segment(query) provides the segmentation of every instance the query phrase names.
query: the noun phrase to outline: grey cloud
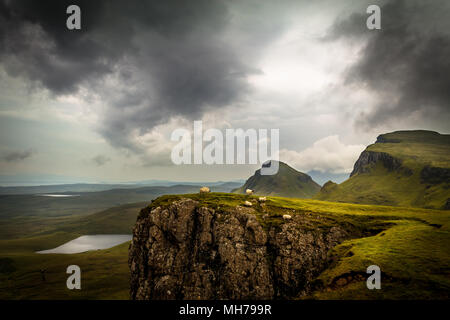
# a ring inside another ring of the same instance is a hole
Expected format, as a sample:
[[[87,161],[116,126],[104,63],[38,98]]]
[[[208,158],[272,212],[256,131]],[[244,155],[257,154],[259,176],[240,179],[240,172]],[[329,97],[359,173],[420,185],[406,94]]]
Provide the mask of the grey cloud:
[[[112,160],[108,157],[103,155],[98,155],[92,158],[92,161],[96,166],[100,166],[99,167],[104,165],[111,161]]]
[[[355,124],[361,127],[374,127],[381,124],[410,116],[415,113],[423,117],[429,117],[443,123],[449,120],[450,104],[450,25],[448,17],[450,10],[450,3],[446,1],[411,1],[391,0],[382,6],[382,30],[372,31],[366,28],[365,22],[368,15],[364,13],[353,13],[346,19],[337,20],[326,40],[335,40],[340,38],[367,41],[367,44],[361,53],[361,57],[358,62],[351,67],[347,75],[346,82],[349,85],[365,86],[377,93],[380,102],[373,110],[361,113]]]
[[[19,162],[31,157],[33,154],[34,153],[30,150],[26,150],[22,151],[16,151],[8,153],[3,156],[3,160],[10,163],[15,162]]]

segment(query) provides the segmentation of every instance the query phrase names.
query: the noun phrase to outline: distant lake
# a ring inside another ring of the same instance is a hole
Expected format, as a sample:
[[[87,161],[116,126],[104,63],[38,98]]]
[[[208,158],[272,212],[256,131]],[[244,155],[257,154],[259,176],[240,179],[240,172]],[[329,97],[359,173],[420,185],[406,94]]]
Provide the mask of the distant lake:
[[[38,251],[35,253],[44,254],[49,254],[53,253],[58,254],[71,254],[78,253],[95,250],[107,249],[131,240],[133,235],[110,234],[112,235],[91,235],[81,236],[62,245],[53,249]]]
[[[36,196],[52,197],[78,197],[81,195],[75,195],[59,194],[39,194]]]

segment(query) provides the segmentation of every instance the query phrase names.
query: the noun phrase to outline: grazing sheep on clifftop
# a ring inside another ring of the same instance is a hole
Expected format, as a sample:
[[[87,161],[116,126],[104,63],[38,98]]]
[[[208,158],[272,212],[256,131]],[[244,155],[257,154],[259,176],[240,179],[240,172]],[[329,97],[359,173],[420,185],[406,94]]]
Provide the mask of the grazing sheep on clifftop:
[[[252,203],[248,201],[245,201],[244,204],[244,206],[251,207],[252,205]]]
[[[246,189],[246,194],[248,195],[252,195],[253,194],[253,190],[249,189]]]
[[[210,188],[206,187],[202,187],[201,189],[200,187],[200,193],[209,193],[210,192]]]
[[[265,202],[266,201],[266,197],[259,197],[258,201],[261,202]]]
[[[283,219],[285,220],[289,220],[293,218],[292,217],[291,215],[283,215]]]

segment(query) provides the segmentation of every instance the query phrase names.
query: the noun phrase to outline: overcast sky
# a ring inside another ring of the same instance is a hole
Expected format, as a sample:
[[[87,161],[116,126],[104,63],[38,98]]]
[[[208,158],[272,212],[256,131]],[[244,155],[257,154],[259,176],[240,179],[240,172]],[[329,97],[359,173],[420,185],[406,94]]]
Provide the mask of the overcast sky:
[[[172,130],[179,128],[192,129],[194,120],[203,120],[204,128],[280,129],[281,160],[304,172],[315,170],[331,173],[348,173],[362,150],[382,133],[398,130],[427,129],[449,134],[450,112],[450,1],[346,1],[342,0],[318,1],[207,0],[171,1],[70,1],[0,0],[0,175],[61,176],[88,182],[157,179],[184,181],[214,181],[246,178],[253,173],[255,166],[243,165],[210,166],[202,165],[173,166],[170,160]],[[66,27],[66,7],[71,4],[79,4],[82,14],[82,30],[70,32]],[[381,30],[367,30],[368,4],[378,4],[382,9]]]

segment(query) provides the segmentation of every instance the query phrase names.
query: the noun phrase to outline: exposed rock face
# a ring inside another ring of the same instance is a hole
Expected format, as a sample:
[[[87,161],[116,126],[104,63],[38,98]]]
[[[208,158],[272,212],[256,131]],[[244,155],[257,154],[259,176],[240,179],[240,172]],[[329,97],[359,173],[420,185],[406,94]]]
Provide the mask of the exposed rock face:
[[[448,198],[443,208],[445,210],[450,210],[450,198]]]
[[[327,230],[302,228],[302,217],[294,215],[292,219],[284,222],[279,226],[264,229],[257,219],[252,208],[237,207],[226,212],[219,212],[207,207],[199,207],[196,201],[189,199],[183,199],[164,206],[143,209],[133,231],[133,238],[129,252],[129,264],[131,272],[131,299],[258,299],[295,298],[308,292],[312,280],[327,266],[327,251],[349,236],[341,227],[331,227]]]
[[[422,184],[423,183],[435,184],[444,183],[450,183],[450,169],[448,168],[444,168],[425,166],[421,171],[420,175]]]
[[[371,171],[372,166],[378,162],[382,163],[384,167],[391,171],[402,169],[402,172],[407,175],[411,175],[412,171],[408,168],[402,167],[402,162],[398,159],[394,157],[387,153],[381,152],[376,152],[364,150],[361,154],[357,161],[355,163],[354,168],[350,175],[351,178],[354,174],[366,173]]]

